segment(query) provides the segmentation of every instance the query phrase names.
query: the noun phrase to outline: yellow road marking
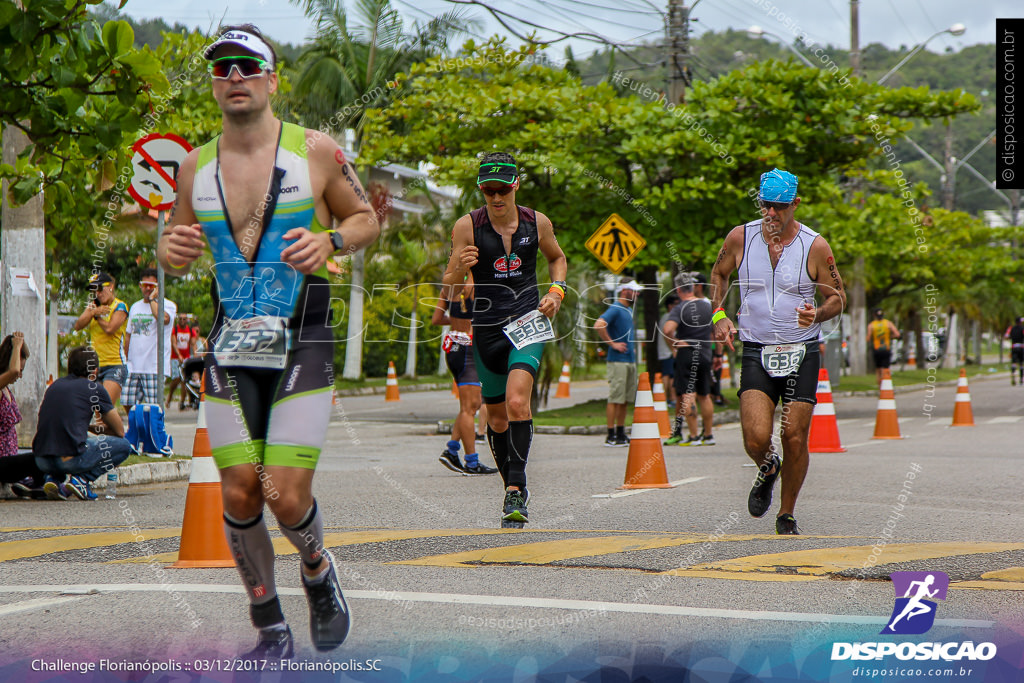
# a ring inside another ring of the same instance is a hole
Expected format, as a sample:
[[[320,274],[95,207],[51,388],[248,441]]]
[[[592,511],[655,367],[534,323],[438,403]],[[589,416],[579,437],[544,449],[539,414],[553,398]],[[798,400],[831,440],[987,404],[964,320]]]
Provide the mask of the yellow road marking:
[[[707,534],[684,534],[671,536],[652,536],[648,537],[622,536],[591,537],[548,541],[430,556],[410,560],[393,562],[388,564],[401,564],[458,567],[470,567],[482,564],[521,564],[544,565],[555,561],[699,543],[709,540]],[[723,537],[729,540],[750,540],[764,538],[760,535]]]
[[[10,541],[0,543],[0,562],[44,555],[57,552],[123,544],[135,541],[138,535],[125,531],[103,532]],[[180,528],[142,530],[139,535],[146,540],[180,536]]]
[[[369,543],[450,536],[470,536],[489,535],[514,532],[519,530],[504,529],[405,530],[391,529],[379,529],[332,533],[326,533],[324,537],[325,548]],[[153,561],[162,562],[175,562],[179,556],[177,550],[148,557],[137,557],[115,560],[108,562],[116,564],[127,563],[140,563]],[[286,537],[281,536],[272,539],[275,555],[285,555],[298,554],[297,550]]]
[[[700,564],[688,569],[675,569],[663,573],[673,575],[684,575],[695,570],[713,570],[738,573],[749,572],[780,573],[778,569],[786,569],[795,574],[823,576],[861,567],[873,553],[872,546],[850,546],[846,547],[801,550],[782,553],[757,555]],[[888,544],[877,558],[881,564],[888,564],[961,555],[982,554],[1024,549],[1024,544],[1014,543],[908,543],[904,544]]]
[[[994,580],[1012,582],[1024,582],[1024,567],[1013,567],[1005,569],[987,572],[980,575],[982,579]]]
[[[954,589],[1002,590],[1019,591],[1024,591],[1024,582],[1013,582],[993,580],[988,581],[982,580],[976,581],[966,581],[951,583],[949,588]]]

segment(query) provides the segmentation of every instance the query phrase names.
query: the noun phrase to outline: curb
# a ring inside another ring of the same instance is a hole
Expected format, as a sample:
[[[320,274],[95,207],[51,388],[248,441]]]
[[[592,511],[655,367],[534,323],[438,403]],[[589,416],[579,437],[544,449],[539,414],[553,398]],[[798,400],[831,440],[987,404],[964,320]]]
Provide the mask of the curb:
[[[386,392],[386,386],[374,387],[363,387],[339,390],[336,391],[336,395],[340,397],[345,396],[357,396],[383,394]],[[400,391],[407,391],[412,392],[451,389],[451,383],[430,383],[428,384],[421,384],[399,385]]]
[[[192,459],[164,461],[154,459],[153,463],[139,463],[123,467],[116,468],[118,480],[118,486],[126,486],[182,480],[186,480],[190,477]],[[91,484],[93,488],[106,490],[106,478],[102,477]]]
[[[959,378],[931,383],[921,383],[896,387],[892,390],[897,394],[918,391],[936,387],[954,387],[958,385]],[[1004,379],[1008,377],[1010,373],[1002,372],[997,372],[984,375],[978,375],[972,378],[968,377],[968,381],[977,382]],[[877,397],[878,391],[875,390],[871,391],[851,391],[839,392],[833,391],[833,396],[848,397]]]

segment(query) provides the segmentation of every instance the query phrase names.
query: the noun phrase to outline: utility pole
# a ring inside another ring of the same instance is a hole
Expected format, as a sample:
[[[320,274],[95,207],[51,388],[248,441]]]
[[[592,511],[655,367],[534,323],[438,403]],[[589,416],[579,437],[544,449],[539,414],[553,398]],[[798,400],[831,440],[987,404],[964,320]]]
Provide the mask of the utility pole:
[[[17,331],[23,332],[25,344],[31,355],[14,392],[23,419],[17,426],[18,446],[30,446],[36,430],[38,411],[46,386],[46,351],[45,300],[46,290],[44,212],[43,196],[41,192],[21,206],[11,206],[8,195],[9,182],[5,180],[2,184],[2,212],[0,218],[3,228],[0,238],[0,261],[2,265],[2,289],[0,327],[5,335]],[[18,157],[30,144],[28,137],[21,130],[9,125],[2,128],[2,162],[14,166]],[[56,338],[57,330],[54,326],[49,333]],[[51,300],[51,306],[56,306],[56,300]]]
[[[677,105],[683,103],[685,96],[685,90],[688,80],[688,35],[689,9],[683,5],[683,0],[668,0],[668,14],[666,20],[666,58],[667,80],[666,95],[667,101]]]
[[[865,335],[867,328],[865,283],[866,269],[864,257],[859,254],[855,260],[852,275],[848,308],[851,320],[849,361],[851,375],[867,374],[867,352]],[[859,41],[859,0],[850,0],[851,39],[850,56],[852,76],[861,77]],[[856,191],[857,187],[855,183],[851,187],[851,195]]]
[[[943,192],[943,205],[946,210],[953,211],[955,202],[955,192],[954,188],[956,169],[956,159],[953,155],[953,135],[951,122],[947,122],[946,126],[944,152],[944,174],[942,186]]]

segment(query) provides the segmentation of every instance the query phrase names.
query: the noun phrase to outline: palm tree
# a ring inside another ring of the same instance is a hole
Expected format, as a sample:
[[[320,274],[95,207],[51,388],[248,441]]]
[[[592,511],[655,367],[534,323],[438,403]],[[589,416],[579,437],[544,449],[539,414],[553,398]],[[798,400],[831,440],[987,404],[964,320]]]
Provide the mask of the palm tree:
[[[355,0],[353,22],[341,0],[291,0],[302,7],[315,26],[312,46],[299,58],[290,101],[303,126],[336,132],[354,127],[356,151],[360,147],[363,115],[367,109],[384,105],[394,94],[394,76],[408,66],[429,56],[447,51],[449,40],[475,24],[456,9],[425,23],[415,22],[411,31],[406,32],[401,17],[388,0]],[[357,380],[362,374],[363,284],[365,269],[365,251],[359,251],[351,258],[352,285],[349,306],[348,340],[343,377]],[[364,187],[368,180],[365,168],[359,175]]]

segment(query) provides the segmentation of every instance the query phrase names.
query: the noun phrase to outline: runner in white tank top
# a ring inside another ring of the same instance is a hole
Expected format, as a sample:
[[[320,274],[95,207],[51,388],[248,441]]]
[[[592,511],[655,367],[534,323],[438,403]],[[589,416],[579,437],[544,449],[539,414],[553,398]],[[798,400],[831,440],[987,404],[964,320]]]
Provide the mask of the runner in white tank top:
[[[797,498],[808,468],[808,434],[814,405],[819,361],[817,338],[821,323],[841,314],[847,297],[830,247],[821,235],[797,222],[793,216],[801,200],[797,195],[798,178],[788,172],[775,169],[762,175],[758,197],[762,219],[733,228],[726,237],[711,274],[714,338],[730,347],[737,329],[721,308],[733,271],[737,271],[742,303],[738,312],[739,335],[743,345],[740,392],[741,424],[745,450],[759,468],[748,498],[748,510],[754,517],[762,517],[770,507],[775,479],[782,473],[782,498],[775,526],[778,534],[799,534],[793,514]],[[784,459],[780,460],[772,443],[772,427],[775,409],[781,398],[783,405],[781,440]]]

